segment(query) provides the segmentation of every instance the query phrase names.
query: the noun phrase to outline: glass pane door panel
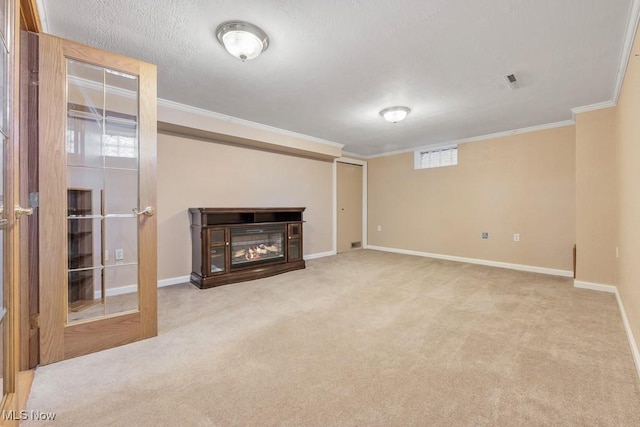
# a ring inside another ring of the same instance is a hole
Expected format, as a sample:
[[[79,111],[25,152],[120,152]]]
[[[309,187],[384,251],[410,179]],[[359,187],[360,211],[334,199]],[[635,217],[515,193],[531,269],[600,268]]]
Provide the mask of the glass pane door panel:
[[[210,236],[209,244],[213,245],[214,244],[224,244],[225,242],[225,230],[223,229],[213,229],[209,231],[210,235],[209,238]]]
[[[101,118],[95,118],[79,117],[76,112],[69,111],[67,119],[67,139],[66,143],[67,163],[69,166],[74,165],[101,168],[104,163],[102,152],[103,124]]]
[[[136,264],[138,260],[137,230],[138,226],[138,220],[132,216],[128,218],[113,218],[109,217],[105,218],[104,223],[105,253],[105,265],[109,266],[125,264]]]
[[[0,50],[0,98],[3,102],[0,102],[0,130],[4,135],[8,135],[7,128],[7,106],[6,102],[7,96],[7,84],[6,80],[7,76],[6,71],[7,68],[8,54],[3,44]]]
[[[299,224],[289,224],[289,236],[293,238],[294,237],[300,237],[301,233],[301,225]]]
[[[138,149],[137,124],[129,125],[107,121],[106,124],[106,129],[103,141],[104,146],[105,164],[107,168],[114,168],[138,170]]]
[[[138,78],[124,73],[107,70],[105,74],[105,80],[107,89],[105,93],[106,117],[105,148],[104,153],[106,157],[105,161],[107,167],[137,169],[138,149]]]
[[[102,141],[104,122],[103,114],[104,106],[103,88],[104,84],[104,73],[102,68],[80,62],[68,60],[67,65],[68,76],[67,81],[67,100],[68,104],[67,135],[67,152],[69,165],[82,165],[86,166],[103,167],[104,163],[102,152]]]
[[[67,209],[67,217],[85,217],[92,216],[94,217],[102,215],[102,202],[104,183],[104,172],[102,169],[82,167],[70,166],[67,169],[67,196],[68,200]]]
[[[105,300],[106,306],[106,315],[135,310],[138,310],[138,287],[137,283],[138,279],[138,268],[137,264],[129,265],[119,265],[107,266],[104,271],[104,275],[106,296]]]
[[[68,267],[69,271],[90,268],[100,268],[103,264],[101,255],[102,241],[102,221],[99,219],[85,218],[72,218],[67,220],[68,250]]]
[[[70,322],[95,318],[103,317],[105,313],[105,308],[102,296],[102,267],[77,270],[70,270],[68,274],[68,316],[67,321]]]
[[[4,205],[4,152],[6,143],[6,139],[0,135],[0,210],[0,314],[6,306],[4,299],[4,277],[3,273],[4,269],[4,229],[7,216]],[[0,340],[3,338],[0,335]],[[0,365],[0,372],[2,369]]]
[[[3,41],[4,40],[6,46],[7,39],[6,37],[7,35],[7,14],[8,2],[6,1],[0,1],[0,38],[1,36]]]
[[[300,244],[300,239],[292,239],[290,240],[289,241],[289,252],[288,257],[290,261],[292,260],[296,260],[300,259],[301,255]]]
[[[69,321],[84,320],[138,308],[138,219],[131,210],[139,208],[138,145],[138,77],[73,60],[67,60],[67,139],[66,143],[67,161],[69,258],[68,272]]]
[[[225,254],[226,246],[215,246],[210,248],[210,255],[211,265],[210,272],[212,273],[223,272],[225,269],[226,259]]]
[[[111,215],[116,214],[120,215],[125,214],[133,218],[133,209],[138,207],[138,170],[105,169],[105,186],[104,209],[105,215]]]
[[[107,89],[105,99],[106,99],[107,119],[113,118],[126,119],[131,121],[137,124],[138,110],[138,77],[133,75],[111,70],[106,70],[105,77],[105,81]]]
[[[102,113],[104,109],[104,68],[83,62],[71,60],[67,60],[67,102],[73,106],[69,107],[69,112],[81,112],[94,118],[101,119]]]

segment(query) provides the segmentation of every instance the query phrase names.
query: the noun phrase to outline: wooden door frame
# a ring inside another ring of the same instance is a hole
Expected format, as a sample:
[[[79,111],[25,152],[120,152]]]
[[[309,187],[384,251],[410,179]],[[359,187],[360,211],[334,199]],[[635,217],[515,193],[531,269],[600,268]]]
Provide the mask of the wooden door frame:
[[[20,325],[20,356],[19,363],[20,371],[35,368],[39,362],[39,330],[34,316],[39,312],[38,289],[38,218],[39,210],[35,206],[33,214],[20,223]],[[21,64],[20,83],[20,179],[24,184],[21,190],[21,200],[29,200],[29,192],[38,192],[38,134],[37,117],[38,93],[37,86],[32,80],[31,69],[37,65],[37,38],[35,34],[22,31],[21,36],[21,45],[20,60]]]
[[[337,215],[337,198],[338,200],[337,189],[338,185],[337,178],[337,163],[344,163],[362,166],[362,248],[367,249],[367,231],[368,227],[367,223],[368,219],[367,202],[367,161],[345,157],[341,157],[334,160],[333,165],[333,234],[332,253],[337,255],[337,224],[338,220]]]
[[[20,264],[20,225],[23,221],[15,217],[14,206],[20,204],[19,151],[20,124],[19,107],[19,75],[20,42],[19,38],[20,22],[20,4],[18,0],[9,0],[8,4],[7,17],[9,25],[6,42],[9,54],[7,69],[11,75],[7,87],[8,110],[7,123],[9,129],[4,161],[5,165],[5,179],[3,183],[6,191],[4,195],[4,217],[9,221],[4,230],[4,256],[6,260],[2,270],[7,312],[3,320],[5,331],[2,338],[4,347],[4,373],[3,382],[7,394],[0,407],[3,415],[18,409],[18,381],[20,338],[20,287]],[[0,424],[17,425],[17,421],[0,419]]]
[[[38,43],[35,34],[42,31],[36,0],[19,0],[19,26],[16,36],[20,46],[17,64],[19,72],[19,122],[20,130],[19,155],[20,181],[24,184],[20,190],[20,200],[29,201],[29,192],[37,192],[38,178],[38,133],[37,116],[33,117],[33,111],[37,111],[37,86],[33,80],[30,70],[37,68],[37,49],[29,47],[31,43]],[[21,238],[19,244],[20,248],[19,315],[19,370],[25,370],[35,368],[39,362],[39,331],[34,315],[38,313],[38,210],[36,207],[33,214],[19,224]]]

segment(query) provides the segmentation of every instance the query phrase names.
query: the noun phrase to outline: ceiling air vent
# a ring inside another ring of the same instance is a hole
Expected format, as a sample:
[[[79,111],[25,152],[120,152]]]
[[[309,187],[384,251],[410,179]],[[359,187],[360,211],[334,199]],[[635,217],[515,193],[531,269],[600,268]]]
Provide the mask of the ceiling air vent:
[[[511,75],[504,76],[504,78],[507,84],[510,89],[515,89],[519,87],[519,83],[515,75],[513,74],[509,74]]]

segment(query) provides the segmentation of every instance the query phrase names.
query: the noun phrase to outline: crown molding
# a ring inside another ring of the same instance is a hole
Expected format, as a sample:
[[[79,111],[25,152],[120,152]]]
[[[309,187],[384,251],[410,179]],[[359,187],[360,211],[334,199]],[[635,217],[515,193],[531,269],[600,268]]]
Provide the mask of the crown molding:
[[[567,120],[563,121],[534,126],[506,131],[455,140],[441,142],[399,150],[371,155],[354,155],[366,159],[413,152],[417,150],[428,149],[466,143],[479,141],[527,133],[562,127],[575,125],[575,120]]]
[[[282,135],[306,140],[343,149],[344,144],[342,144],[327,140],[267,125],[242,119],[187,105],[164,99],[158,98],[158,106],[161,106],[207,117],[240,125],[260,130],[268,131]]]
[[[49,33],[49,28],[45,4],[44,0],[35,0],[35,4],[36,10],[38,14],[40,23],[40,28],[41,32],[45,33]]]
[[[632,0],[630,11],[629,18],[619,65],[617,75],[612,102],[614,106],[617,104],[624,81],[634,42],[640,19],[640,0]]]
[[[269,131],[277,134],[305,140],[342,149],[344,145],[330,141],[262,124],[245,120],[199,108],[186,105],[164,99],[158,98],[157,102],[159,106],[190,113],[209,118],[215,119],[261,130]],[[138,94],[136,92],[114,86],[107,85],[106,88],[103,84],[75,76],[69,76],[68,80],[75,85],[95,90],[101,90],[106,89],[107,92],[124,97],[133,98]]]
[[[576,118],[576,114],[579,114],[602,109],[614,107],[617,105],[614,101],[607,101],[605,102],[596,103],[579,107],[572,108],[571,110],[574,122]]]

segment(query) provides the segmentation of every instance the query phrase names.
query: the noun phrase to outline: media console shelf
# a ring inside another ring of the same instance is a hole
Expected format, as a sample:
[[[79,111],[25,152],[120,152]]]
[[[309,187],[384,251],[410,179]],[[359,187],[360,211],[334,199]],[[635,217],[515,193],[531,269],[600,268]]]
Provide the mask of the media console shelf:
[[[192,272],[190,277],[191,283],[202,289],[243,281],[256,279],[299,269],[305,268],[302,252],[303,248],[302,217],[305,207],[293,208],[189,208],[191,226],[192,248]]]

